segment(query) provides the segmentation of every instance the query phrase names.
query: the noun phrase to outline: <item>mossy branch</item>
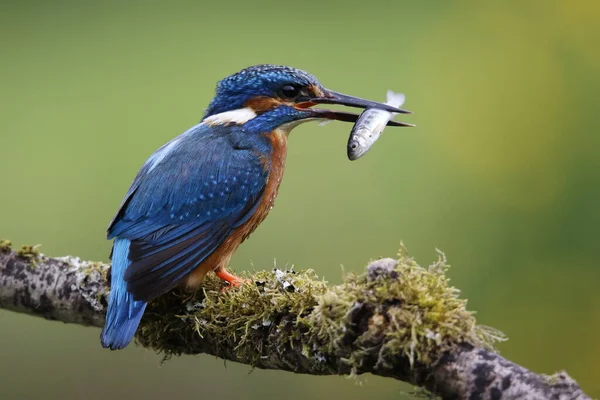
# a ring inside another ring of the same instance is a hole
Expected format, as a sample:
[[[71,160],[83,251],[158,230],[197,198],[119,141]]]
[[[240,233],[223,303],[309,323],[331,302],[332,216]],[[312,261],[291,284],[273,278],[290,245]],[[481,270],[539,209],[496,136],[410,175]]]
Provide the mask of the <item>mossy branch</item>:
[[[458,290],[450,286],[445,272],[448,267],[442,253],[436,263],[426,268],[419,266],[402,247],[398,259],[383,259],[372,261],[363,275],[347,275],[342,285],[329,286],[312,271],[263,271],[245,275],[252,283],[223,292],[223,285],[216,277],[208,276],[202,290],[192,294],[176,290],[157,299],[149,305],[136,336],[137,343],[167,356],[206,353],[259,368],[274,369],[317,375],[372,373],[409,382],[445,399],[590,399],[565,372],[549,376],[535,374],[503,358],[493,351],[493,342],[505,339],[501,332],[477,324],[473,314],[466,309],[466,301],[458,297]],[[102,327],[106,305],[108,264],[83,261],[74,257],[50,258],[39,253],[37,247],[25,247],[13,252],[9,241],[0,241],[0,307],[65,322]]]

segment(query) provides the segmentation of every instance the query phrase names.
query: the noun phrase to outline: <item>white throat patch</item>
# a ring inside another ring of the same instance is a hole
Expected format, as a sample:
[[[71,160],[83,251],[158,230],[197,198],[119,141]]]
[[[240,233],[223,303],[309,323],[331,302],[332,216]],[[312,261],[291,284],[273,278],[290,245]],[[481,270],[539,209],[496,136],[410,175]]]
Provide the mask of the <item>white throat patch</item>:
[[[232,123],[239,124],[243,124],[256,117],[254,110],[248,107],[238,109],[225,112],[209,116],[203,122],[210,126],[222,125]]]

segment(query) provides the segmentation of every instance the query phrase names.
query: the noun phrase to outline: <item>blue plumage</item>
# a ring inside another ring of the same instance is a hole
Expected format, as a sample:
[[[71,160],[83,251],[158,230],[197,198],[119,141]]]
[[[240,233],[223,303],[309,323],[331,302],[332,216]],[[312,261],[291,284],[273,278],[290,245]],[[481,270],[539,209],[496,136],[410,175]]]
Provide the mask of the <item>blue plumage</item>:
[[[139,172],[119,212],[109,228],[109,237],[127,238],[132,241],[129,251],[130,265],[124,275],[128,290],[136,300],[149,300],[172,288],[218,247],[232,230],[247,220],[258,203],[266,184],[268,170],[258,156],[269,152],[268,138],[245,134],[241,127],[210,127],[204,124],[198,124],[153,154]]]
[[[106,325],[101,337],[103,346],[118,350],[127,345],[133,337],[148,301],[174,287],[216,249],[233,230],[248,219],[258,203],[266,184],[268,168],[258,156],[269,152],[268,138],[250,139],[239,127],[230,129],[199,124],[156,151],[141,169],[128,192],[121,208],[109,226],[108,238],[116,238],[113,248],[111,276],[111,290]],[[215,155],[201,158],[201,154]]]
[[[207,271],[216,271],[218,276],[235,286],[241,280],[226,272],[227,263],[236,248],[265,218],[274,201],[282,177],[287,147],[287,134],[297,123],[313,119],[333,119],[355,122],[357,115],[309,107],[321,103],[333,103],[365,108],[376,106],[392,112],[403,112],[399,109],[326,90],[315,77],[303,71],[283,66],[261,65],[245,69],[218,82],[216,93],[200,123],[163,146],[150,156],[138,173],[108,229],[108,239],[115,239],[112,252],[111,289],[105,326],[101,335],[102,346],[120,350],[131,341],[149,301],[185,281],[189,285],[197,284]]]
[[[262,96],[271,98],[277,95],[282,86],[286,84],[292,84],[305,87],[311,85],[321,86],[316,77],[304,71],[295,68],[283,66],[265,64],[261,65],[251,66],[223,79],[217,84],[216,95],[211,102],[207,110],[205,117],[230,110],[242,108],[247,101],[253,98]]]
[[[132,294],[127,291],[126,284],[123,278],[124,273],[129,264],[128,256],[130,241],[126,239],[116,239],[113,246],[111,274],[111,289],[105,326],[101,334],[101,341],[103,346],[115,350],[124,348],[129,344],[135,333],[143,314],[147,304],[145,301],[135,301]]]

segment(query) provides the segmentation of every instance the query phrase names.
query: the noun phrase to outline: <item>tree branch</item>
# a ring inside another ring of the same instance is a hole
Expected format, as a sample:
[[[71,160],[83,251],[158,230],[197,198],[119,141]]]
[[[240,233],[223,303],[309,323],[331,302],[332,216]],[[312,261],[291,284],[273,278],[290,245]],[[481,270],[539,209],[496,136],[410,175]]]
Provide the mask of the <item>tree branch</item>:
[[[492,350],[492,342],[505,339],[501,333],[491,328],[477,325],[473,314],[466,309],[466,302],[458,297],[458,290],[450,286],[444,271],[448,268],[443,255],[428,268],[419,267],[402,247],[398,260],[384,259],[373,261],[363,275],[348,275],[340,286],[329,286],[310,271],[262,271],[246,275],[253,283],[224,292],[218,279],[209,275],[202,290],[193,294],[177,290],[160,297],[149,305],[136,336],[137,343],[167,356],[204,353],[259,368],[280,370],[317,375],[371,373],[412,383],[446,399],[590,399],[565,372],[549,376],[536,374],[503,358]],[[39,253],[36,247],[26,246],[17,251],[12,250],[8,241],[0,241],[0,308],[41,316],[47,319],[98,327],[103,325],[108,289],[107,284],[108,264],[84,261],[74,257],[50,258]]]

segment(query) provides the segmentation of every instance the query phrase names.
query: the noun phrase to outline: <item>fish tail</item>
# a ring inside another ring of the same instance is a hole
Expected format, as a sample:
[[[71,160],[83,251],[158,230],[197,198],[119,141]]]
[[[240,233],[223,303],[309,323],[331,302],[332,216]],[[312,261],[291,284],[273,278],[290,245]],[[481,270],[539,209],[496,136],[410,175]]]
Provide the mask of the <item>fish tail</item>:
[[[393,90],[388,90],[387,93],[387,100],[386,104],[387,104],[393,107],[400,107],[405,101],[405,95],[402,93],[398,93],[391,91]]]

